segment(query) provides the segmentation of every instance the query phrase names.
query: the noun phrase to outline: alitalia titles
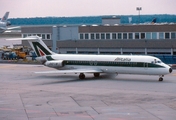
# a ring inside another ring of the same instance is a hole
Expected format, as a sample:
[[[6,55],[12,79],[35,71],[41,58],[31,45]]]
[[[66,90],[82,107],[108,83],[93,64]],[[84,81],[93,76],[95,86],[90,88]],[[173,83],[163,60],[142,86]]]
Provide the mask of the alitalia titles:
[[[118,57],[113,61],[124,62],[131,62],[131,58],[122,58]]]

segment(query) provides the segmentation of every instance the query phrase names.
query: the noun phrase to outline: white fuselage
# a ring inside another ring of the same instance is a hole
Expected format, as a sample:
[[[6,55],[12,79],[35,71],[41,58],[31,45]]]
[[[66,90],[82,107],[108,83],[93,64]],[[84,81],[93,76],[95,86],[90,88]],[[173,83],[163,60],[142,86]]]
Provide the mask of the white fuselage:
[[[110,73],[129,74],[134,74],[153,75],[163,75],[168,74],[171,72],[168,70],[172,69],[167,65],[162,62],[161,61],[161,60],[155,57],[150,56],[124,55],[78,55],[60,54],[56,54],[45,58],[50,61],[52,61],[63,60],[64,64],[65,65],[61,68],[58,68],[54,67],[52,68],[61,69],[97,69],[102,71],[106,73]]]

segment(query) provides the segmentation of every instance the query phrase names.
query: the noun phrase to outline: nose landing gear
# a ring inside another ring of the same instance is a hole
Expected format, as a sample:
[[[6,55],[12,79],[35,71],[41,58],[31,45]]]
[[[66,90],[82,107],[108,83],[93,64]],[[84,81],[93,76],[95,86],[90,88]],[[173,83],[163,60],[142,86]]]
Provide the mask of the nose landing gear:
[[[160,76],[159,81],[163,81],[163,79],[164,75],[160,75],[159,78]]]
[[[163,81],[163,78],[161,77],[160,76],[159,81]]]

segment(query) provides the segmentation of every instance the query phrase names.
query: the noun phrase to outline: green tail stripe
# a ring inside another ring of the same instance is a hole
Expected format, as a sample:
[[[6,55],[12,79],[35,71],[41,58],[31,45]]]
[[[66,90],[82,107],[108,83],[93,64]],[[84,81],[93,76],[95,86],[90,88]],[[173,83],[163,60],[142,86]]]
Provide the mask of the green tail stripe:
[[[50,56],[46,56],[46,57],[48,61],[54,60],[56,59],[54,59]]]
[[[37,45],[46,55],[50,55],[52,54],[39,43],[37,42],[32,42],[33,45],[36,52],[37,56],[40,56],[40,54],[37,48]]]

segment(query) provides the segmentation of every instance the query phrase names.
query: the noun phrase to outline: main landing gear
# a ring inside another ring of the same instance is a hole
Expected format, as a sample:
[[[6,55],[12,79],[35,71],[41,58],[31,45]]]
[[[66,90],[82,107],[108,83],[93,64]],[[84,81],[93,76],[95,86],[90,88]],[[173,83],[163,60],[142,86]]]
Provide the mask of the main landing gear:
[[[81,79],[85,79],[85,74],[84,73],[80,73],[79,78]]]
[[[84,73],[80,73],[79,78],[80,79],[85,79],[85,74]],[[96,78],[100,76],[100,73],[94,73],[94,77],[96,77]]]
[[[163,79],[164,75],[160,75],[162,76],[158,76],[160,77],[159,80],[159,81],[163,81]]]
[[[100,73],[94,73],[94,77],[99,77],[100,75]]]

